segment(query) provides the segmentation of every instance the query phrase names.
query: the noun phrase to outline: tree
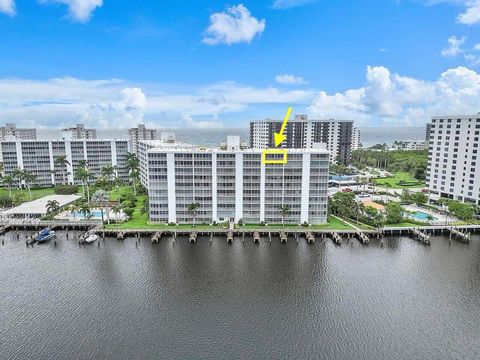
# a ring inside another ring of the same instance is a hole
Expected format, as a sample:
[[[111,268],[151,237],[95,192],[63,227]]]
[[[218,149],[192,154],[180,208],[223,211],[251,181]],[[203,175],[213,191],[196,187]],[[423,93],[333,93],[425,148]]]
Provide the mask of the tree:
[[[130,171],[129,176],[131,182],[133,186],[135,196],[137,195],[137,191],[136,184],[140,177],[140,174],[138,169],[134,169]]]
[[[90,203],[89,184],[89,182],[88,182],[91,177],[88,167],[84,166],[80,167],[80,165],[76,172],[76,177],[80,179],[82,182],[83,195],[85,198],[85,191],[86,189],[86,193],[87,203]]]
[[[282,226],[284,226],[284,219],[290,215],[291,213],[291,209],[289,205],[286,205],[284,204],[279,206],[279,210],[282,218]]]
[[[16,168],[12,173],[12,177],[17,180],[18,188],[21,189],[22,187],[23,174],[23,170],[19,168]]]
[[[113,213],[116,215],[116,219],[118,222],[119,218],[118,214],[122,213],[124,206],[120,203],[118,203],[112,207],[112,209]]]
[[[76,220],[76,215],[77,211],[81,210],[80,209],[79,206],[75,204],[71,204],[68,208],[68,210],[73,216],[74,220]]]
[[[476,210],[474,206],[469,204],[466,204],[455,200],[452,200],[448,201],[448,209],[450,213],[451,213],[456,217],[462,220],[466,221],[471,220],[474,216],[476,212]]]
[[[12,175],[7,175],[3,177],[1,181],[7,187],[9,191],[9,195],[12,196],[11,189],[12,186],[15,182],[15,180]]]
[[[343,217],[348,218],[353,218],[357,217],[357,214],[359,210],[358,204],[355,199],[355,195],[350,192],[336,192],[332,197],[330,206],[333,214]]]
[[[87,219],[87,215],[88,216],[91,214],[91,210],[89,205],[87,203],[83,203],[80,207],[79,209],[82,214],[84,215],[84,219]]]
[[[60,155],[62,156],[57,156],[54,161],[54,166],[59,166],[57,167],[65,168],[65,170],[62,170],[62,176],[63,180],[62,181],[63,185],[66,185],[67,180],[66,179],[67,174],[66,167],[72,164],[69,162],[66,155]]]
[[[59,210],[60,208],[59,202],[56,200],[49,200],[46,205],[47,214],[48,213],[55,212]]]
[[[400,204],[396,202],[391,201],[386,204],[385,208],[386,212],[386,222],[389,224],[397,224],[402,222],[403,220],[403,214],[404,210]]]
[[[415,192],[411,197],[413,202],[418,206],[422,205],[427,203],[428,199],[428,197],[425,193],[421,192]]]
[[[106,210],[107,219],[107,223],[110,224],[109,211],[108,200],[109,202],[109,196],[107,192],[103,190],[98,190],[93,194],[92,198],[92,202],[100,206],[102,215],[102,224],[104,221],[104,206]]]
[[[36,176],[31,172],[26,170],[23,170],[22,173],[22,178],[25,183],[28,190],[30,199],[32,199],[31,186],[32,183],[36,180]]]
[[[108,164],[103,167],[101,171],[102,175],[102,176],[106,177],[106,179],[110,181],[113,175],[115,175],[117,167],[110,164]]]
[[[197,202],[196,202],[188,205],[187,210],[192,216],[193,222],[193,226],[195,226],[195,219],[197,215],[200,204]]]

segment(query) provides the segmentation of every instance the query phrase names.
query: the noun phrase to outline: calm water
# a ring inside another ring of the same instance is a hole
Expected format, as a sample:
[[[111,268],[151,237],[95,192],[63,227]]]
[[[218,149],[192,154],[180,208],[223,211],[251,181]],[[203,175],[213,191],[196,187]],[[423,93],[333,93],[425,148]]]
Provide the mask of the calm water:
[[[375,241],[365,248],[356,241],[337,247],[330,241],[319,241],[309,247],[303,240],[297,245],[293,240],[283,246],[276,240],[255,245],[249,240],[244,243],[238,239],[230,246],[222,239],[201,239],[194,245],[181,238],[174,245],[169,238],[156,245],[144,239],[137,248],[132,238],[121,242],[108,238],[99,250],[96,245],[83,246],[59,233],[58,247],[52,243],[26,248],[22,239],[18,241],[7,233],[5,245],[0,247],[0,359],[199,359],[204,358],[236,359],[258,358],[347,359],[480,359],[480,238],[476,237],[469,245],[434,237],[430,248],[407,238],[387,238],[383,248]]]
[[[250,139],[250,132],[248,127],[243,128],[199,129],[193,129],[189,128],[168,130],[160,129],[157,132],[168,131],[175,132],[177,139],[184,142],[207,146],[218,146],[219,143],[226,140],[227,135],[239,135],[243,141],[249,143]],[[366,128],[360,128],[361,132],[361,141],[365,147],[371,146],[378,143],[391,145],[395,141],[404,141],[414,139],[419,139],[423,140],[425,137],[425,127],[368,127]],[[97,134],[99,138],[129,138],[127,129],[98,129]],[[61,131],[57,129],[38,129],[38,138],[59,138],[61,135]]]

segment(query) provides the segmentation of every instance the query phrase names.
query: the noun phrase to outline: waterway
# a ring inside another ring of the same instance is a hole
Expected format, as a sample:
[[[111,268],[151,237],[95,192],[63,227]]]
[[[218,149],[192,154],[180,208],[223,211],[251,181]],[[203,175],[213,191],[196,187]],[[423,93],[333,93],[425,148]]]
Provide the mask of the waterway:
[[[202,238],[195,244],[189,244],[186,238],[174,241],[164,237],[159,244],[151,244],[146,238],[136,246],[133,238],[122,241],[107,239],[98,249],[97,244],[80,246],[70,232],[69,241],[61,231],[55,248],[53,242],[26,248],[22,234],[19,241],[13,233],[5,234],[5,245],[0,247],[0,359],[294,359],[480,359],[480,237],[475,236],[469,245],[434,236],[430,248],[408,238],[386,238],[384,247],[375,239],[366,247],[356,241],[336,246],[329,240],[319,240],[312,245],[292,240],[283,245],[275,238],[270,244],[265,238],[257,246],[249,239],[244,243],[238,238],[229,246],[223,238],[214,239]]]

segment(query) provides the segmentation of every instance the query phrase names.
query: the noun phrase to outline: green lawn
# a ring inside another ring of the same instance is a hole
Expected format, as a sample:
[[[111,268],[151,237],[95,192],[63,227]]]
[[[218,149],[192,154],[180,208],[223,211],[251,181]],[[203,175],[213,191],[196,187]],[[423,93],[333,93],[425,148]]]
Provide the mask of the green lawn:
[[[191,224],[182,224],[175,226],[171,226],[164,224],[148,224],[148,214],[142,214],[140,210],[144,200],[139,202],[139,204],[132,217],[132,219],[127,222],[119,224],[106,225],[106,228],[111,229],[168,229],[173,230],[177,229],[182,230],[188,229],[205,230],[221,229],[226,227],[226,225],[221,225],[213,226],[202,224],[198,224],[193,227]],[[280,224],[274,224],[266,226],[261,226],[257,224],[247,224],[239,228],[241,229],[260,229],[269,230],[267,229],[278,230],[282,229],[289,230],[306,230],[310,229],[315,230],[353,230],[353,228],[340,220],[334,218],[330,218],[328,224],[322,225],[314,225],[306,227],[295,225],[285,225],[284,227]]]
[[[116,201],[123,195],[133,194],[133,187],[131,186],[123,186],[125,187],[121,187],[115,188],[109,192],[110,201]]]
[[[393,177],[377,179],[374,179],[374,181],[377,185],[395,189],[414,188],[421,188],[425,186],[424,181],[420,181],[413,178],[409,173],[403,172],[397,172]],[[410,185],[402,185],[398,183],[403,181],[413,183]]]
[[[32,200],[35,200],[41,198],[45,196],[52,195],[54,194],[54,189],[52,188],[42,188],[38,189],[33,189],[31,190],[32,196]],[[12,188],[11,193],[14,198],[18,193],[22,196],[23,201],[30,201],[29,193],[27,189],[23,189],[21,190],[17,189],[13,189]],[[9,195],[9,190],[5,188],[0,188],[0,195]]]

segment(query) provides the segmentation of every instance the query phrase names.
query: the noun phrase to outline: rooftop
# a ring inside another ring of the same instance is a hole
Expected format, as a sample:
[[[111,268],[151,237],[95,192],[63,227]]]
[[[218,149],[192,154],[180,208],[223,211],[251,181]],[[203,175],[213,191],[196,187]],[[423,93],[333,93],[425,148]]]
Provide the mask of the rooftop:
[[[82,196],[74,195],[51,195],[32,201],[26,202],[18,206],[2,212],[2,216],[28,215],[32,215],[43,216],[47,214],[47,203],[51,200],[56,200],[61,208],[66,206],[78,200]]]

